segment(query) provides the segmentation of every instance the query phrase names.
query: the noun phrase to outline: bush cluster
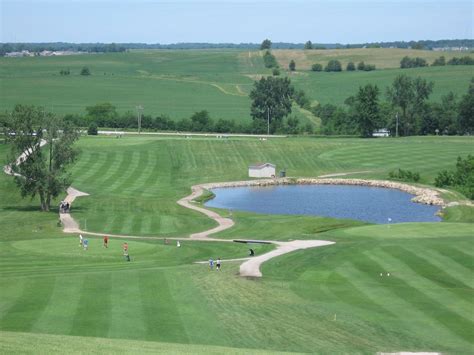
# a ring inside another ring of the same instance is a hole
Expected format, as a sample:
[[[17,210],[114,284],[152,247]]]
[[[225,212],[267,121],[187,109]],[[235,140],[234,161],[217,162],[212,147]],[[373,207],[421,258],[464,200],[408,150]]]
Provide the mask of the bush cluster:
[[[406,68],[410,68],[423,67],[428,66],[428,64],[426,60],[422,58],[418,57],[415,58],[411,58],[407,56],[406,56],[401,60],[400,64],[400,68],[404,69]]]
[[[420,179],[420,174],[417,172],[413,172],[408,170],[404,170],[399,168],[399,169],[394,170],[389,172],[389,178],[395,180],[405,181],[414,182],[418,182]]]
[[[266,68],[274,68],[278,67],[278,64],[275,56],[268,50],[267,50],[263,56],[264,64]]]
[[[462,193],[467,197],[472,200],[474,199],[474,156],[469,155],[464,159],[459,156],[456,163],[456,171],[451,171],[445,170],[441,171],[435,179],[435,186],[440,187],[452,187]]]

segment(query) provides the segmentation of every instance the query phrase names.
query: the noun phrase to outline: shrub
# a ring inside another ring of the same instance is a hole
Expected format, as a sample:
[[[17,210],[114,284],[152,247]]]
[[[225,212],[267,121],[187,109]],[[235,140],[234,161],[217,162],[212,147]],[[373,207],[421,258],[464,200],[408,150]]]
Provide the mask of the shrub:
[[[474,58],[467,56],[465,56],[460,58],[454,57],[446,63],[449,65],[474,65]]]
[[[363,70],[365,69],[365,65],[364,61],[362,61],[358,63],[357,68],[359,70]]]
[[[375,65],[369,64],[365,64],[364,69],[362,70],[367,71],[372,71],[376,69]]]
[[[263,56],[264,63],[265,67],[270,68],[276,67],[278,66],[277,63],[275,56],[268,50],[267,50]]]
[[[291,71],[295,71],[296,67],[296,64],[294,60],[291,60],[289,64],[289,70]]]
[[[410,181],[417,182],[420,180],[420,176],[418,172],[413,172],[408,170],[404,170],[399,168],[400,169],[394,170],[389,172],[389,178],[391,179],[403,181]]]
[[[92,122],[89,126],[87,131],[88,135],[98,135],[98,128],[96,123],[94,122]]]
[[[88,67],[83,67],[81,70],[80,75],[86,76],[91,75],[91,73]]]
[[[280,70],[278,68],[274,68],[272,71],[273,76],[279,76],[280,74]]]
[[[438,187],[443,187],[453,185],[454,179],[453,173],[447,170],[442,170],[444,171],[439,172],[437,177],[435,179],[435,186]]]
[[[315,64],[313,64],[311,68],[312,72],[313,71],[319,72],[323,70],[323,66],[321,64],[317,63]]]
[[[349,62],[347,65],[346,70],[349,71],[354,71],[356,68],[354,63],[353,62]]]
[[[325,71],[328,72],[338,72],[342,71],[342,67],[340,62],[337,60],[330,60],[325,68]]]
[[[440,56],[439,58],[435,59],[433,63],[432,62],[432,66],[442,66],[446,65],[446,61],[444,56]]]

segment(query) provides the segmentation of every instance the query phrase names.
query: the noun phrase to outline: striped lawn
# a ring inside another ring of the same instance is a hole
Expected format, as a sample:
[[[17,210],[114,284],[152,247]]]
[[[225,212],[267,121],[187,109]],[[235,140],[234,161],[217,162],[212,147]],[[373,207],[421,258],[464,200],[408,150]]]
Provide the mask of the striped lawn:
[[[420,172],[423,183],[432,184],[436,175],[440,170],[453,168],[457,155],[467,155],[474,147],[474,139],[467,137],[416,137],[396,140],[392,139],[321,139],[299,138],[269,140],[263,142],[256,139],[238,139],[220,140],[213,138],[196,139],[144,138],[125,137],[120,139],[96,137],[80,139],[79,145],[82,151],[80,158],[72,170],[73,182],[75,187],[92,195],[79,199],[74,206],[74,216],[79,220],[81,227],[87,230],[126,234],[178,236],[212,227],[213,222],[198,213],[189,211],[176,205],[176,201],[189,193],[191,185],[199,183],[247,179],[247,168],[249,164],[260,161],[269,161],[277,164],[277,170],[286,169],[289,176],[309,176],[346,171],[370,171],[356,177],[387,178],[389,171],[398,168]]]

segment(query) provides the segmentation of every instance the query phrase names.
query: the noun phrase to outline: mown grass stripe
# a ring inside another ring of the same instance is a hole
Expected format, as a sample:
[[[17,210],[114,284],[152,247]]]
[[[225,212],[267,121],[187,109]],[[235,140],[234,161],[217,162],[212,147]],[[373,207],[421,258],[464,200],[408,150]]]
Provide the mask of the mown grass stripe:
[[[49,304],[56,280],[56,277],[43,277],[30,280],[26,283],[25,283],[21,293],[16,300],[14,304],[10,307],[6,313],[2,315],[0,324],[3,330],[18,331],[30,331],[41,316],[44,310]]]
[[[72,320],[72,328],[71,335],[76,335],[100,337],[106,337],[109,331],[111,319],[111,290],[112,286],[111,273],[106,271],[98,274],[88,274],[83,277],[81,288],[82,290],[77,308],[74,316]],[[89,297],[91,292],[95,294],[93,298]]]
[[[142,305],[142,311],[141,315],[146,326],[145,339],[148,340],[188,343],[189,341],[177,309],[179,306],[171,294],[166,276],[161,272],[141,272],[138,278],[138,284],[140,292],[140,297],[137,301]]]
[[[469,343],[472,343],[472,330],[473,322],[463,316],[451,311],[441,303],[416,288],[411,286],[400,277],[392,277],[391,283],[386,285],[397,297],[403,298],[427,317],[437,321],[437,322],[454,335]],[[353,259],[354,266],[363,272],[368,268],[371,270],[384,270],[384,266],[376,262],[369,256],[363,259]],[[377,275],[374,271],[372,278],[373,280],[377,279]]]

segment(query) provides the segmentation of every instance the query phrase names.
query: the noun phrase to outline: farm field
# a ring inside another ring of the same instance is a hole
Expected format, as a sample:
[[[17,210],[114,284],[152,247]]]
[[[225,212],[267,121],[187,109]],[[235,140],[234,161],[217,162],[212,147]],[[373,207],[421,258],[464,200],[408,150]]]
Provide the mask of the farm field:
[[[59,114],[76,113],[85,114],[85,107],[104,102],[109,102],[116,106],[119,112],[134,111],[137,105],[143,105],[145,114],[157,115],[164,114],[175,120],[191,116],[195,111],[208,110],[214,119],[222,118],[242,122],[250,122],[250,100],[248,96],[254,81],[265,75],[269,75],[271,70],[264,68],[260,51],[221,50],[150,50],[125,53],[80,55],[61,57],[0,58],[0,88],[2,95],[0,110],[10,109],[17,103],[41,105]],[[455,54],[437,52],[383,49],[353,49],[349,50],[302,51],[285,50],[274,50],[285,75],[289,59],[296,59],[297,71],[290,76],[296,88],[305,90],[312,102],[342,104],[346,98],[354,94],[359,86],[370,82],[379,85],[383,93],[399,73],[418,76],[436,82],[431,99],[437,101],[451,90],[459,96],[466,93],[473,72],[471,66],[454,66],[419,68],[404,70],[397,69],[399,61],[404,55],[421,56],[431,62],[433,58],[443,54],[448,59]],[[314,73],[309,70],[313,61],[324,63],[333,58],[340,59],[344,64],[346,60],[365,60],[381,69],[371,72]],[[292,112],[304,122],[317,120],[296,108]],[[85,65],[91,70],[92,75],[86,77],[78,74]],[[63,69],[70,69],[71,76],[62,76],[58,73]]]
[[[92,195],[76,200],[72,214],[86,230],[140,235],[145,238],[128,240],[132,262],[126,263],[120,254],[123,240],[111,238],[109,249],[102,248],[101,238],[90,237],[90,249],[86,253],[79,247],[77,236],[63,234],[56,225],[57,212],[38,213],[36,201],[22,200],[10,177],[0,174],[0,218],[2,229],[0,240],[0,275],[3,285],[0,295],[0,352],[43,350],[114,352],[117,348],[127,352],[259,353],[278,351],[340,353],[344,352],[435,351],[468,354],[474,345],[473,280],[472,207],[450,207],[446,222],[390,225],[365,225],[359,222],[315,217],[269,216],[235,212],[236,227],[219,234],[219,238],[255,238],[272,240],[315,239],[336,241],[335,245],[295,252],[269,261],[263,265],[263,278],[258,280],[237,277],[239,262],[224,262],[222,273],[210,272],[206,264],[193,264],[211,257],[233,258],[246,257],[248,246],[236,243],[183,241],[181,248],[150,237],[181,236],[213,227],[213,222],[200,214],[179,207],[175,201],[190,193],[190,186],[197,183],[246,179],[247,165],[258,160],[271,161],[287,169],[289,176],[315,176],[319,174],[368,170],[356,177],[385,178],[389,170],[400,167],[420,172],[423,184],[431,184],[439,170],[453,168],[456,156],[471,153],[474,142],[471,137],[415,137],[399,139],[329,139],[299,138],[260,140],[244,139],[124,137],[120,139],[99,136],[81,138],[78,144],[82,152],[72,171],[73,186]],[[272,246],[254,246],[257,256],[269,250]],[[9,146],[0,145],[0,159],[5,160]]]

